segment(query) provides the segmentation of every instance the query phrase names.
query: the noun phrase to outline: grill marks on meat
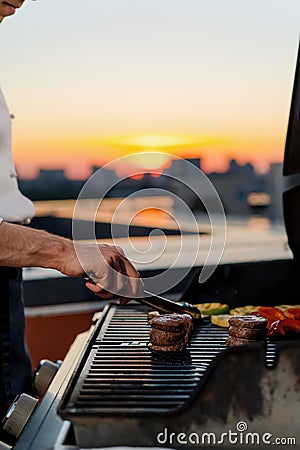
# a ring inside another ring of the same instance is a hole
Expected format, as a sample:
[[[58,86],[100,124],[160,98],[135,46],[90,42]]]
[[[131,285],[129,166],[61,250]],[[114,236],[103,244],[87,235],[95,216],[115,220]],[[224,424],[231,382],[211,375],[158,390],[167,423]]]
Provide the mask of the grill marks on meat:
[[[150,342],[155,345],[169,345],[181,343],[183,342],[185,334],[181,332],[171,331],[173,332],[166,332],[160,329],[151,328],[150,331]]]
[[[233,336],[229,335],[226,341],[226,345],[227,347],[234,346],[238,346],[254,343],[260,342],[258,340],[254,340],[248,339],[240,338]]]
[[[263,340],[266,336],[266,330],[257,328],[253,328],[241,327],[230,326],[229,331],[230,336],[236,337],[239,338],[251,340]]]
[[[179,331],[180,331],[184,330],[185,324],[185,322],[181,314],[163,314],[156,317],[155,317],[149,321],[150,326],[154,328],[155,329],[159,329],[166,332]]]
[[[246,315],[244,316],[232,316],[231,320],[230,318],[229,320],[229,324],[236,327],[242,328],[261,329],[265,329],[267,324],[267,320],[260,316],[250,315]]]
[[[261,317],[248,315],[250,316],[233,316],[229,321],[230,326],[228,331],[229,335],[226,341],[226,344],[228,347],[238,345],[244,345],[262,341],[265,339],[267,332],[267,320]]]
[[[187,314],[165,314],[152,318],[149,322],[151,327],[150,332],[150,338],[149,349],[160,352],[174,352],[183,350],[188,342],[193,328],[193,324],[191,316]]]
[[[165,345],[167,346],[159,345],[155,345],[151,343],[149,343],[149,347],[152,351],[161,352],[174,352],[183,351],[185,348],[186,344],[182,343],[183,344]]]

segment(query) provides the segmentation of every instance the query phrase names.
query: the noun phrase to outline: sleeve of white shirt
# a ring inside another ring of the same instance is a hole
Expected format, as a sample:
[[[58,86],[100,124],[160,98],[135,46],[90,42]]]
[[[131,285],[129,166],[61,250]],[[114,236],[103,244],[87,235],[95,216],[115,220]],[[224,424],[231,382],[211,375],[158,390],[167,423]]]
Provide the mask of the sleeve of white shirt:
[[[23,195],[19,188],[16,172],[12,154],[11,141],[11,120],[8,108],[1,90],[0,88],[0,216],[6,221],[20,223],[28,223],[35,213],[34,205],[30,199]]]

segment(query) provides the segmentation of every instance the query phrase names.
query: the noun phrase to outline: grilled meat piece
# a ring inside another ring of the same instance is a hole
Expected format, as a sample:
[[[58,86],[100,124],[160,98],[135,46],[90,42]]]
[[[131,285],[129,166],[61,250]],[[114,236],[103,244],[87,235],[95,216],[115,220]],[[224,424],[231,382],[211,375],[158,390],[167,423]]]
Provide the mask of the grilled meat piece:
[[[182,351],[184,350],[186,345],[185,343],[170,345],[166,346],[162,345],[155,345],[151,343],[149,343],[148,346],[152,351],[161,352],[173,352]]]
[[[192,317],[188,314],[181,314],[181,315],[184,320],[184,324],[186,336],[187,334],[189,337],[193,329],[193,324]]]
[[[191,316],[187,314],[165,314],[153,318],[149,322],[151,327],[150,332],[150,341],[149,348],[154,351],[169,352],[182,351],[187,343],[192,331],[193,325]]]
[[[186,326],[185,324],[185,320],[182,316],[184,315],[178,314],[162,314],[158,316],[153,318],[149,321],[150,326],[156,329],[158,329],[166,332],[171,331],[175,331],[180,332],[184,330]]]
[[[162,330],[153,328],[151,328],[150,331],[150,342],[155,345],[161,345],[166,346],[181,343],[184,341],[185,337],[185,333],[183,332],[176,332],[170,331],[166,332]]]
[[[229,335],[232,336],[239,338],[251,340],[262,340],[266,337],[267,331],[265,327],[265,329],[255,328],[240,327],[230,326],[229,329]]]
[[[244,316],[233,316],[233,317],[229,319],[229,324],[237,328],[244,328],[258,329],[256,328],[262,329],[266,329],[267,321],[267,320],[262,317],[253,315],[246,315]]]
[[[226,346],[229,347],[234,346],[238,346],[250,344],[260,342],[259,340],[253,340],[240,338],[233,336],[231,336],[229,335],[226,341]]]
[[[267,320],[259,316],[251,315],[247,316],[234,316],[229,319],[229,335],[226,341],[226,346],[244,345],[261,341],[265,339],[267,331]]]

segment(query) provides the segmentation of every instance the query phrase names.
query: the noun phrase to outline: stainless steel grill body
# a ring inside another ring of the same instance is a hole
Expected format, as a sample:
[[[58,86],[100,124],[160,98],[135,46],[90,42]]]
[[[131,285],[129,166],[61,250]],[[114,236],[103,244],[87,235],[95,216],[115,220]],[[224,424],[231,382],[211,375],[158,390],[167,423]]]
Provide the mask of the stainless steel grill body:
[[[227,330],[210,324],[209,319],[196,324],[190,344],[184,352],[169,354],[155,354],[148,349],[149,329],[147,318],[147,308],[140,306],[114,306],[109,308],[104,318],[95,329],[84,356],[74,373],[59,408],[59,414],[73,423],[77,445],[84,447],[90,447],[110,445],[158,445],[158,434],[165,433],[185,434],[210,432],[221,433],[234,428],[239,420],[248,421],[255,431],[278,433],[281,428],[285,435],[295,433],[294,419],[300,400],[299,384],[300,366],[300,341],[255,344],[245,347],[224,348]],[[290,396],[289,411],[283,415],[278,413],[286,408],[286,400]],[[166,446],[177,446],[174,442],[167,441]],[[290,386],[286,392],[286,383]]]

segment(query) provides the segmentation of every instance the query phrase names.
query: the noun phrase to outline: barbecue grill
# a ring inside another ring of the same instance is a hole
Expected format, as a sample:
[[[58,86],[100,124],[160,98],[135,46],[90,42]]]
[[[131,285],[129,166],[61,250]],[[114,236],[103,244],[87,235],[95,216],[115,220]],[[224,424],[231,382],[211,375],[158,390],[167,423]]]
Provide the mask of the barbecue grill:
[[[26,426],[15,446],[15,450],[75,449],[122,445],[137,446],[157,446],[177,448],[215,447],[230,448],[264,447],[273,443],[282,448],[300,448],[300,431],[297,425],[300,401],[300,339],[278,339],[241,346],[226,348],[227,330],[213,325],[208,319],[197,321],[190,341],[185,351],[171,354],[154,353],[148,348],[149,328],[147,317],[148,307],[139,304],[131,303],[125,306],[111,304],[105,308],[74,361],[67,372],[68,357],[59,371],[43,400]],[[194,271],[194,275],[185,288],[180,300],[193,304],[208,300],[228,303],[231,308],[248,304],[259,305],[298,304],[300,297],[300,264],[298,260],[300,253],[300,217],[299,210],[300,192],[297,177],[300,172],[300,55],[298,57],[284,163],[287,188],[283,198],[284,214],[289,243],[295,259],[220,265],[206,282],[199,286],[198,280],[201,269]],[[59,436],[55,435],[55,429],[59,430]]]
[[[202,441],[207,444],[207,432],[214,432],[218,436],[242,422],[251,425],[252,430],[262,435],[267,432],[275,436],[289,436],[297,439],[294,418],[298,410],[300,399],[300,341],[269,341],[241,347],[226,348],[227,329],[212,325],[209,319],[204,319],[196,324],[191,341],[186,351],[167,355],[151,352],[147,346],[149,339],[149,327],[147,317],[148,307],[139,306],[116,306],[109,308],[96,328],[88,344],[85,357],[80,360],[60,405],[59,413],[64,420],[70,420],[73,426],[76,444],[82,447],[109,446],[114,445],[179,446],[178,435],[193,436],[194,441],[187,444],[199,447]],[[285,404],[290,400],[288,412]]]

